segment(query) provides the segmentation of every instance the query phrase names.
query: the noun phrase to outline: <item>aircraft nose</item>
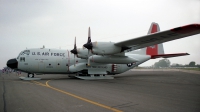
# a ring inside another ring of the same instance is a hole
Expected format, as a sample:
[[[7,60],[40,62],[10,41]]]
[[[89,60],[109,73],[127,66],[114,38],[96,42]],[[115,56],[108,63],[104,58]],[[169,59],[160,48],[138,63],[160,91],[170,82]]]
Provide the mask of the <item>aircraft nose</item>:
[[[15,59],[11,59],[7,61],[7,66],[13,69],[17,68],[18,66],[18,61],[14,58]]]

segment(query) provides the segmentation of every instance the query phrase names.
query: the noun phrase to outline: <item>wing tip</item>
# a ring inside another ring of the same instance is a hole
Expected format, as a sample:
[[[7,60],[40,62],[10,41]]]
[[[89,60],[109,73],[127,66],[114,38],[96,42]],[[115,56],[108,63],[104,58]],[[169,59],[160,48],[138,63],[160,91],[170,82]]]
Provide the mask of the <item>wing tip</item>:
[[[173,28],[172,27],[171,31],[179,33],[185,33],[192,32],[198,30],[200,30],[200,24],[196,23],[192,24],[191,24],[179,27]]]
[[[187,55],[191,55],[189,53],[185,53]]]

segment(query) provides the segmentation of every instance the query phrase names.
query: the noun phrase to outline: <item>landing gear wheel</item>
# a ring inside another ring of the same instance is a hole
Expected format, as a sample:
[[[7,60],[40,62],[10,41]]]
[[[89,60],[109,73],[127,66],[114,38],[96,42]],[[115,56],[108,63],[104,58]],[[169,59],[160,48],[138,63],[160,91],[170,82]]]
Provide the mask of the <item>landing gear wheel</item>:
[[[28,74],[27,77],[30,78],[34,78],[34,74]]]
[[[33,73],[31,78],[34,78],[34,74]]]

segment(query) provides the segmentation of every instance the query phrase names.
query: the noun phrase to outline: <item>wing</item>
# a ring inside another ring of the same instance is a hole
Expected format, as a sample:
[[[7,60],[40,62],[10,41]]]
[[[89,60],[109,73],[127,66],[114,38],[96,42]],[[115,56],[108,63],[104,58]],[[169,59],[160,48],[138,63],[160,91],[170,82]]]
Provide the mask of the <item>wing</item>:
[[[169,41],[182,38],[193,35],[198,34],[200,33],[200,24],[190,24],[185,26],[179,27],[164,31],[155,33],[153,34],[147,35],[140,37],[123,41],[115,43],[116,46],[125,47],[123,48],[128,48],[128,50],[134,50],[150,46],[157,44],[158,44]]]

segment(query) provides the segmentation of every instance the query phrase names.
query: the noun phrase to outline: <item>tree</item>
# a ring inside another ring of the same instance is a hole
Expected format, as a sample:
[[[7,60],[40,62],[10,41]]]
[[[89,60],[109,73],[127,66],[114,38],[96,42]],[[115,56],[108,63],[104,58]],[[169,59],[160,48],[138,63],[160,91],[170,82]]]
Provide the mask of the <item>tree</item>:
[[[163,60],[159,60],[159,62],[157,62],[153,65],[157,68],[162,67],[169,67],[170,65],[170,61],[167,59],[162,59]]]
[[[189,63],[189,67],[195,67],[195,63],[196,62],[192,61]]]

